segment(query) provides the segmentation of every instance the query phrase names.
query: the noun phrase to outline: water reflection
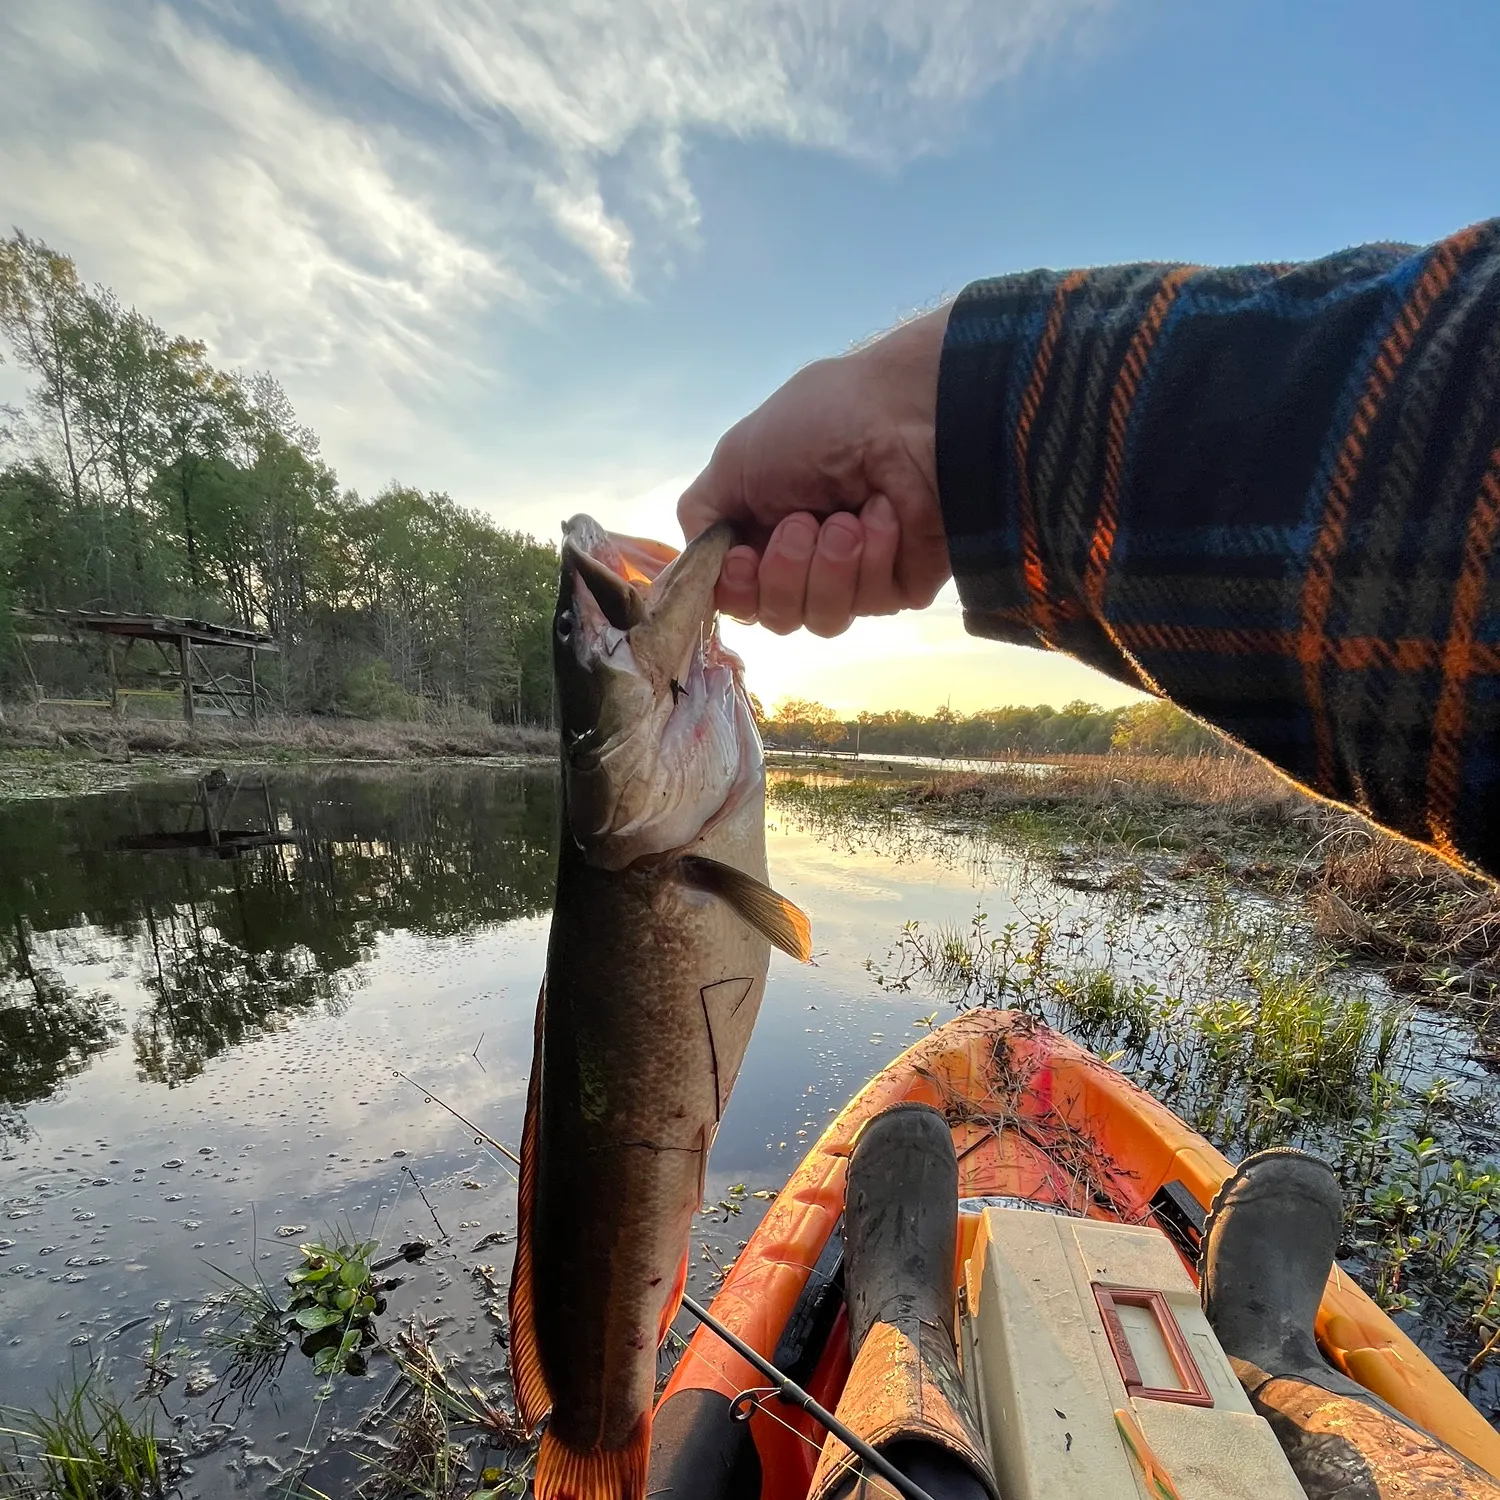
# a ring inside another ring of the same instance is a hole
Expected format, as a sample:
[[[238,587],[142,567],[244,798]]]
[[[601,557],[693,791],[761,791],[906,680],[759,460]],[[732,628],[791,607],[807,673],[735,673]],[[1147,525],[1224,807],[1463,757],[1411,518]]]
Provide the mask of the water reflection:
[[[315,1008],[337,1014],[381,934],[402,930],[446,938],[549,908],[556,790],[548,773],[382,772],[340,770],[260,778],[247,788],[184,783],[69,800],[11,803],[0,811],[0,1136],[25,1134],[24,1107],[47,1098],[128,1032],[139,1078],[172,1087],[200,1074],[207,1060]],[[105,990],[76,983],[79,971],[107,964],[111,993],[136,999],[126,1015]],[[194,857],[223,851],[232,836],[237,858]],[[206,834],[213,827],[224,839],[216,848]]]

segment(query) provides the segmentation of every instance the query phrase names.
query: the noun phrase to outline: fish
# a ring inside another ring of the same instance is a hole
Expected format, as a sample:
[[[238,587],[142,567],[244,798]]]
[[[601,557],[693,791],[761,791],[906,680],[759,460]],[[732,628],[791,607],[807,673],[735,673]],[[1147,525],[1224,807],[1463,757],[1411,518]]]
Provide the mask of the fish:
[[[765,769],[740,660],[720,642],[712,596],[733,532],[723,524],[701,533],[679,553],[661,543],[610,533],[588,516],[566,522],[552,644],[561,741],[561,820],[556,891],[521,1145],[517,1248],[509,1295],[511,1368],[518,1413],[529,1432],[546,1419],[532,1479],[537,1500],[644,1500],[658,1352],[684,1295],[693,1217],[702,1205],[709,1152],[756,1022],[773,945],[804,963],[812,954],[809,919],[768,885],[764,823]]]

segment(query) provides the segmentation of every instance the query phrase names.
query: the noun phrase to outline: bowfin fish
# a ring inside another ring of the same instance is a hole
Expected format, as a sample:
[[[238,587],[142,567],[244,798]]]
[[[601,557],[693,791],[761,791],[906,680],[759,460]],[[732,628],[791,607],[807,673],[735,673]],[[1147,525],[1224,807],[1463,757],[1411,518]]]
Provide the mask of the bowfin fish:
[[[562,820],[556,895],[522,1139],[517,1250],[510,1291],[511,1363],[518,1410],[529,1430],[546,1419],[533,1482],[537,1500],[644,1500],[658,1350],[684,1294],[693,1215],[702,1204],[709,1152],[758,1014],[772,945],[803,962],[812,952],[808,918],[768,884],[764,831],[764,763],[738,660],[719,640],[712,595],[731,536],[727,526],[705,531],[679,554],[659,543],[610,533],[583,515],[565,525],[553,647],[561,730]]]

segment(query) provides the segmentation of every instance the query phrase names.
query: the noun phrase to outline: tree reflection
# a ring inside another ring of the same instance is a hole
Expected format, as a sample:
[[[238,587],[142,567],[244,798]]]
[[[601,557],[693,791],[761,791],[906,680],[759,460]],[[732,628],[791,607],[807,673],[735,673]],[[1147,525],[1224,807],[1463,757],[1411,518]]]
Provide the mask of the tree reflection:
[[[116,794],[0,806],[0,979],[0,1130],[20,1128],[21,1107],[48,1096],[126,1029],[109,994],[73,987],[64,974],[83,959],[77,940],[85,932],[145,998],[128,1019],[138,1072],[146,1079],[174,1086],[199,1074],[209,1058],[287,1025],[300,1013],[343,1008],[383,933],[406,930],[447,937],[547,910],[551,899],[556,801],[552,775],[456,767],[400,772],[339,770],[278,776],[254,790],[262,824],[297,834],[293,843],[250,850],[237,860],[205,859],[187,853],[122,851],[121,842],[182,824],[197,793],[193,787],[142,787]]]
[[[24,921],[15,915],[8,930],[0,932],[0,1140],[28,1135],[22,1109],[27,1104],[48,1098],[63,1080],[85,1069],[92,1057],[108,1048],[123,1027],[107,994],[83,992],[62,980],[53,969],[36,961]]]

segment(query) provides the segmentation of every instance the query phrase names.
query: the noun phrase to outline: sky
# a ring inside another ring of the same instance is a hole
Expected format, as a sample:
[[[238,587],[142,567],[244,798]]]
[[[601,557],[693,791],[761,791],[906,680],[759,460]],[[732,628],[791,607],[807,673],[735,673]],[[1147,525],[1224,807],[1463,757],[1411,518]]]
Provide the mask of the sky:
[[[984,275],[1145,259],[1234,262],[1304,258],[1370,239],[1425,242],[1500,210],[1499,5],[1484,0],[725,0],[5,0],[0,7],[0,222],[43,238],[170,330],[205,339],[219,364],[275,372],[345,484],[369,495],[391,480],[448,493],[506,526],[549,537],[578,509],[615,528],[675,539],[674,502],[725,429],[807,361],[842,350]],[[967,639],[951,587],[928,612],[863,623],[835,642],[730,627],[759,697],[812,696],[842,710],[1132,700],[1131,692],[1062,657]],[[0,367],[0,400],[20,393],[16,371]]]

